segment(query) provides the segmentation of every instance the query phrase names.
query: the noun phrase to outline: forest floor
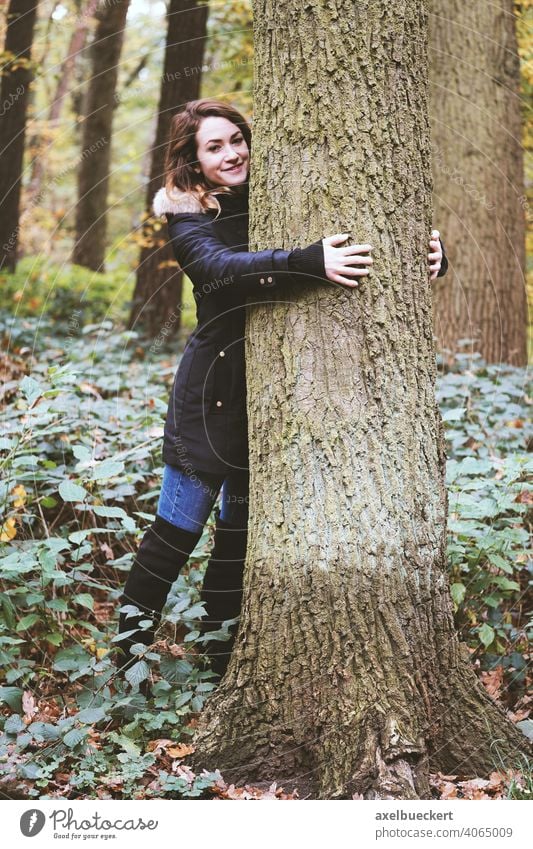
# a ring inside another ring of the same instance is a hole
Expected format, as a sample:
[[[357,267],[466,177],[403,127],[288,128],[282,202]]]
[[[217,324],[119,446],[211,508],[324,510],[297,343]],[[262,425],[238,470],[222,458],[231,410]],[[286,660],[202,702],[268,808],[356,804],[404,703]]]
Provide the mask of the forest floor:
[[[116,682],[109,654],[117,627],[118,597],[144,529],[154,516],[162,472],[160,452],[163,423],[176,362],[173,350],[151,345],[108,320],[67,328],[59,322],[0,314],[3,431],[0,439],[3,515],[0,557],[0,655],[3,670],[0,688],[0,788],[8,798],[129,799],[133,798],[298,799],[298,790],[276,781],[257,787],[228,785],[218,771],[196,775],[187,764],[199,715],[216,682],[202,659],[203,637],[197,626],[203,612],[199,593],[213,535],[213,515],[189,563],[172,588],[158,644],[150,656],[138,662],[125,682]],[[531,739],[532,729],[529,665],[531,638],[531,561],[529,547],[532,510],[530,413],[532,400],[527,370],[485,363],[469,350],[458,357],[439,358],[438,398],[446,430],[449,505],[448,566],[457,627],[470,652],[474,668],[487,691]],[[532,798],[533,775],[527,763],[510,772],[496,762],[489,776],[431,775],[433,799]],[[151,683],[151,694],[142,695],[145,681]]]

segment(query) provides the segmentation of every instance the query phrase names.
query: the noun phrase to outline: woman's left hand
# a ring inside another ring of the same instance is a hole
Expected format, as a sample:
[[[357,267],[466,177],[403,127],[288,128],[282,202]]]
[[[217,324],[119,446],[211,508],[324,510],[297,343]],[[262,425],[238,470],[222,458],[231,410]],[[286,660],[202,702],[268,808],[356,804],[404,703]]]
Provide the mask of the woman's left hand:
[[[443,255],[442,248],[440,241],[440,234],[438,230],[432,230],[429,243],[430,247],[430,251],[428,255],[430,281],[436,278],[441,267],[442,259]]]

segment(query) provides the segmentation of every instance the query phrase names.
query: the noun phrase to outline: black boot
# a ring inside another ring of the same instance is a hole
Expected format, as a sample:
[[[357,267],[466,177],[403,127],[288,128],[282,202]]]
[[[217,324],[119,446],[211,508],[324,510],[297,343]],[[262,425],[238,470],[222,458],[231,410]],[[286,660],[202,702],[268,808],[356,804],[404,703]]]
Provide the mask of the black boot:
[[[203,632],[215,631],[221,627],[223,621],[240,616],[242,596],[242,584],[247,541],[247,530],[234,527],[226,523],[217,516],[214,548],[206,569],[201,595],[201,599],[205,604],[206,615],[200,626]],[[226,671],[237,631],[238,623],[230,627],[231,639],[227,641],[212,640],[205,645],[204,651],[211,661],[212,670],[222,677]]]
[[[191,532],[177,527],[156,514],[156,518],[144,535],[136,557],[126,582],[123,594],[120,598],[120,606],[134,605],[142,612],[138,615],[119,614],[119,634],[134,631],[122,640],[114,643],[122,652],[115,662],[121,673],[132,666],[138,659],[130,653],[131,646],[137,642],[149,646],[154,640],[154,632],[161,619],[161,612],[164,606],[171,586],[178,576],[181,569],[187,562],[201,536],[201,532]],[[146,619],[153,619],[153,625],[146,629],[135,630],[141,621]]]

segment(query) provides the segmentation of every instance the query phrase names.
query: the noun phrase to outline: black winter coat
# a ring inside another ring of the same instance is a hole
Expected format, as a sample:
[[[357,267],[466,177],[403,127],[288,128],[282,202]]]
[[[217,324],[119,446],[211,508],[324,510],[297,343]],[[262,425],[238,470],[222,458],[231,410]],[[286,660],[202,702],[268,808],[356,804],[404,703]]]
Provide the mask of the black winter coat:
[[[189,194],[178,192],[174,201],[169,199],[163,187],[154,197],[154,212],[158,215],[166,214],[170,237],[177,262],[192,281],[198,322],[188,341],[175,376],[166,417],[163,445],[163,461],[185,470],[226,474],[232,470],[248,468],[245,360],[244,345],[246,299],[265,300],[270,292],[280,290],[285,282],[297,280],[299,273],[321,281],[326,280],[321,239],[304,249],[248,252],[248,184],[233,194],[222,193],[216,194],[222,210],[204,210]]]
[[[272,292],[281,290],[286,283],[304,278],[322,283],[326,278],[321,239],[304,249],[296,248],[291,251],[276,249],[248,253],[248,185],[244,184],[232,193],[217,193],[222,212],[213,209],[203,210],[191,195],[179,191],[171,201],[164,187],[157,192],[153,206],[156,215],[166,215],[169,233],[177,262],[192,282],[197,314],[197,326],[189,338],[174,379],[166,417],[163,445],[163,462],[185,470],[221,474],[248,468],[248,455],[244,337],[246,300],[266,300]],[[439,276],[446,272],[447,260],[444,256]]]

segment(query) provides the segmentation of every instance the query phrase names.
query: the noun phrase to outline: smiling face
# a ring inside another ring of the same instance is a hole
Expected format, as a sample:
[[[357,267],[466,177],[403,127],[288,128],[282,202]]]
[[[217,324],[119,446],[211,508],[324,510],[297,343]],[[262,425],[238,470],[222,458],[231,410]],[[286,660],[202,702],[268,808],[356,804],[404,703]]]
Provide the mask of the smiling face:
[[[203,119],[196,134],[196,141],[198,165],[209,184],[220,186],[235,186],[247,181],[250,155],[248,146],[240,129],[228,119],[217,116],[209,116]]]

